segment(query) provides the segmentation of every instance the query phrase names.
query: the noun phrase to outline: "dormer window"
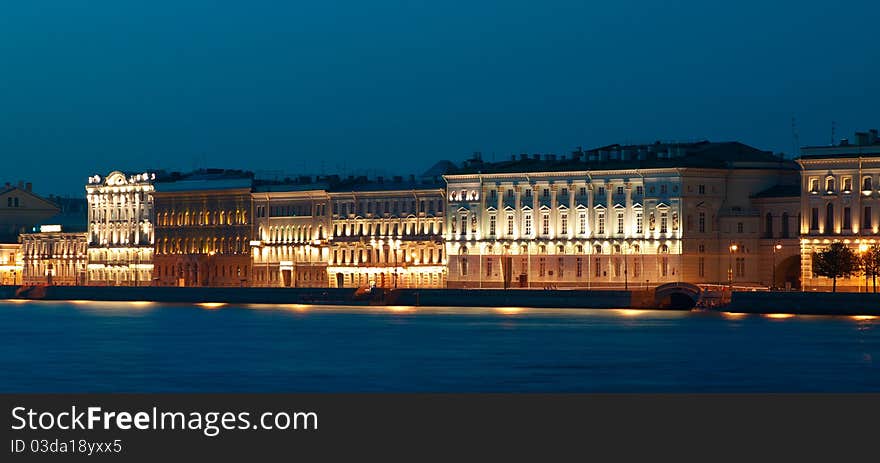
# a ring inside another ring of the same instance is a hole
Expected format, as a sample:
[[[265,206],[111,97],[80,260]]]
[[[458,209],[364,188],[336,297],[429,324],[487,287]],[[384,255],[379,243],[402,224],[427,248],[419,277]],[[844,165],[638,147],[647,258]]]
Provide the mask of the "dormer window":
[[[819,179],[815,178],[811,179],[810,180],[810,192],[813,194],[817,194],[819,191]]]
[[[869,195],[873,188],[872,187],[872,178],[868,176],[869,177],[864,177],[862,184],[862,191],[868,193]]]
[[[852,178],[850,177],[843,177],[842,182],[843,187],[842,189],[844,193],[850,193],[852,190]]]

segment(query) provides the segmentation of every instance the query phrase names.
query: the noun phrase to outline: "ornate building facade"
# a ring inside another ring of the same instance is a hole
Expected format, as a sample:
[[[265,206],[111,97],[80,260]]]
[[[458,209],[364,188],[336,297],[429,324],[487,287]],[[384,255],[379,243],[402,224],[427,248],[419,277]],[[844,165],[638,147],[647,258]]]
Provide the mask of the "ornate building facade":
[[[252,230],[252,174],[246,172],[209,169],[185,175],[169,176],[165,181],[155,184],[154,196],[156,220],[153,278],[156,285],[167,286],[250,286],[252,279],[251,246]]]
[[[329,211],[330,200],[327,184],[315,184],[307,183],[268,184],[256,185],[252,194],[254,217],[253,223],[254,229],[252,245],[254,286],[283,287],[329,287],[327,272],[331,223]]]
[[[387,182],[381,179],[375,182],[358,181],[340,184],[329,193],[332,209],[331,240],[328,251],[328,271],[331,287],[437,288],[446,287],[446,258],[443,240],[445,199],[443,185],[438,183],[424,183],[413,180],[405,181],[399,177]]]
[[[154,201],[153,197],[156,174],[149,172],[129,174],[115,170],[102,179],[98,174],[90,177],[86,186],[88,206],[88,282],[93,285],[134,286],[151,284],[153,270],[154,232]]]
[[[832,286],[831,280],[813,274],[812,253],[825,249],[832,242],[843,242],[855,251],[860,252],[880,242],[880,188],[880,137],[877,130],[857,133],[853,142],[842,140],[839,144],[831,146],[805,147],[798,161],[802,168],[800,206],[802,211],[800,225],[801,276],[805,289],[826,290]],[[863,274],[845,279],[838,279],[837,290],[842,291],[865,291],[866,279]]]
[[[24,233],[20,235],[23,264],[22,285],[81,285],[86,283],[86,266],[88,259],[87,232],[63,232],[61,225],[42,225],[38,232]]]
[[[586,152],[575,152],[569,159],[522,155],[507,162],[485,163],[477,157],[457,174],[447,175],[446,252],[449,257],[449,286],[475,288],[521,287],[646,288],[669,282],[713,284],[769,285],[760,269],[760,216],[750,196],[775,185],[797,182],[796,165],[775,155],[737,143],[698,142],[685,144],[613,145]]]

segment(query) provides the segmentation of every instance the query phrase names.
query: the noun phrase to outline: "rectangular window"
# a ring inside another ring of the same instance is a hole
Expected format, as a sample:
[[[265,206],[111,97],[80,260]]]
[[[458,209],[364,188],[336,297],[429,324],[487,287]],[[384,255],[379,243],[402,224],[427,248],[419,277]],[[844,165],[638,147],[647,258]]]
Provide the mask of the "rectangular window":
[[[700,184],[699,186],[698,184],[698,193],[702,195],[703,193],[704,195],[706,190],[704,184]]]
[[[524,218],[523,220],[524,224],[523,229],[524,227],[524,235],[526,236],[530,236],[532,232],[532,218],[531,214],[527,213],[528,214],[524,214]]]
[[[525,197],[530,198],[532,195],[532,190],[530,189],[525,189],[524,194]]]
[[[661,194],[665,194],[667,191],[667,185],[665,184],[661,184],[660,187],[660,192]]]
[[[636,187],[636,195],[640,195],[639,196],[643,195],[643,185],[642,187],[641,185]]]
[[[843,231],[847,231],[851,230],[851,208],[849,207],[844,207],[843,212]]]
[[[550,189],[544,188],[542,192],[542,196],[545,198],[549,198],[550,194],[549,195],[549,190]]]
[[[819,179],[815,178],[811,179],[810,180],[810,192],[813,193],[818,193],[819,191]]]
[[[843,186],[843,191],[847,193],[852,191],[852,178],[850,177],[845,177],[842,184]]]
[[[489,235],[491,236],[495,236],[496,232],[496,216],[494,215],[490,215],[489,220]]]
[[[624,232],[624,213],[622,212],[617,212],[616,216],[617,222],[617,226],[616,233],[619,234],[623,234]]]
[[[579,230],[578,233],[581,234],[586,234],[586,213],[580,212],[578,218],[578,226]]]
[[[490,256],[490,258],[487,258],[486,267],[486,276],[491,278],[492,274],[493,260]]]
[[[705,233],[706,217],[706,216],[705,212],[699,212],[698,217],[698,229],[700,233]]]
[[[618,186],[617,189],[617,194],[619,195],[623,195],[624,193],[624,187],[622,186]]]
[[[467,230],[467,216],[465,215],[461,215],[460,218],[460,233],[461,235],[465,235]]]
[[[638,234],[642,234],[643,232],[643,213],[641,210],[637,210],[635,214],[636,214],[636,233]]]
[[[738,222],[737,225],[737,233],[741,233],[740,234],[744,232],[744,226],[743,222]]]
[[[568,218],[567,214],[561,214],[560,219],[560,234],[563,235],[567,235]]]
[[[601,235],[605,233],[605,215],[604,211],[600,211],[597,215],[597,233]]]
[[[507,235],[509,236],[513,236],[514,232],[514,217],[512,214],[508,214],[510,215],[507,215]]]
[[[583,261],[581,257],[576,258],[576,277],[581,278],[582,276],[583,265]]]
[[[562,188],[560,192],[560,196],[567,196],[568,194],[569,193],[567,188]]]
[[[605,188],[603,187],[598,187],[597,197],[598,196],[600,197],[605,196]]]
[[[863,229],[873,229],[872,212],[872,208],[869,206],[864,206],[864,214],[862,226]]]
[[[543,215],[542,213],[542,234],[545,235],[549,235],[549,230],[550,220],[549,215],[548,213],[544,213]]]
[[[586,188],[584,187],[580,187],[579,189],[579,193],[577,193],[581,196],[586,196]]]
[[[595,277],[600,277],[601,275],[601,259],[599,258],[595,258]]]
[[[668,229],[668,214],[665,210],[660,213],[660,233],[667,233]]]
[[[640,273],[641,263],[639,260],[635,260],[632,265],[633,271],[632,273],[634,278],[638,278],[640,277]]]
[[[540,258],[539,261],[539,275],[540,277],[544,277],[546,272],[546,265],[545,258]]]
[[[813,230],[818,230],[819,228],[819,209],[815,207],[811,209],[811,214],[810,229]]]
[[[736,258],[736,276],[739,277],[744,277],[745,275],[745,258],[743,257],[740,257]]]
[[[564,258],[560,257],[558,259],[557,275],[559,279],[563,278],[564,274]]]
[[[701,256],[698,260],[698,271],[699,277],[705,277],[705,258]]]

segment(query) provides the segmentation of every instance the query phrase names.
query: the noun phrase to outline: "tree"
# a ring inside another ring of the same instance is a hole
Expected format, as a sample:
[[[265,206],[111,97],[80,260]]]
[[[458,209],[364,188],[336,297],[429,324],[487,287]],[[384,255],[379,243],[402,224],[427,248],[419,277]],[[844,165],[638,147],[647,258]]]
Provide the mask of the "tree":
[[[873,292],[877,293],[877,275],[880,270],[880,245],[875,244],[867,249],[862,256],[862,267],[865,273],[866,277],[871,277],[872,281]]]
[[[859,271],[861,267],[858,255],[843,243],[837,242],[831,244],[828,248],[822,251],[813,253],[813,274],[829,278],[833,280],[832,292],[836,292],[836,283],[838,278],[847,277]]]

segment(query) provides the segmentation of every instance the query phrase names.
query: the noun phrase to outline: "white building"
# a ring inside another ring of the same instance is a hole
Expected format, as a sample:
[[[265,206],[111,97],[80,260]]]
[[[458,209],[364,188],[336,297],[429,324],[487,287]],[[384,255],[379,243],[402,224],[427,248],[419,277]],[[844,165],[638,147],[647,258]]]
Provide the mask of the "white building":
[[[831,242],[844,242],[857,252],[880,242],[880,191],[877,186],[880,181],[880,137],[877,130],[856,133],[854,142],[844,139],[838,145],[802,148],[802,154],[798,161],[802,168],[801,185],[801,206],[802,212],[800,224],[801,244],[802,279],[806,289],[830,289],[831,279],[813,276],[812,253],[825,249]],[[863,274],[852,278],[838,280],[837,289],[845,291],[863,291],[867,280]]]
[[[708,283],[770,286],[770,280],[760,268],[761,215],[751,196],[776,185],[797,182],[796,165],[775,155],[737,143],[696,142],[684,144],[614,145],[557,159],[555,155],[522,155],[507,162],[486,163],[475,157],[459,172],[447,176],[446,250],[449,261],[449,287],[488,288],[511,287],[646,288],[669,282]]]
[[[151,284],[153,264],[154,228],[153,193],[156,174],[147,172],[131,174],[115,171],[102,178],[98,175],[90,177],[86,186],[88,209],[88,283],[94,285],[116,285],[131,286]]]

